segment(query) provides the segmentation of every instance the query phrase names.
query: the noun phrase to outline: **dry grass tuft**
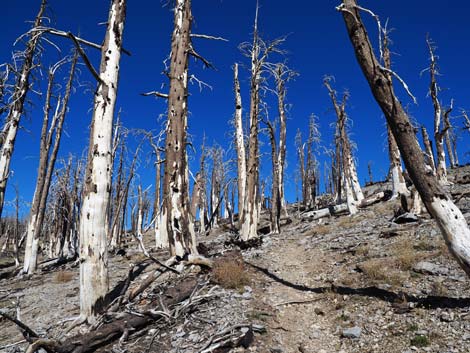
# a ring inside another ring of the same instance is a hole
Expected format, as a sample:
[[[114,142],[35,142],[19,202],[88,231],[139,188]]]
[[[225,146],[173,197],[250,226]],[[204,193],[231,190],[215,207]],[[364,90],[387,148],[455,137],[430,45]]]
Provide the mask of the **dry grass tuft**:
[[[56,273],[54,277],[54,282],[57,283],[63,283],[70,282],[74,277],[74,272],[68,271],[60,271]]]
[[[367,276],[372,282],[377,283],[385,283],[393,285],[400,285],[404,282],[405,278],[396,268],[396,263],[391,259],[374,259],[363,262],[360,267],[365,276]]]
[[[240,289],[245,285],[249,285],[250,279],[240,255],[234,256],[229,255],[219,258],[214,261],[214,266],[212,270],[212,281],[215,283],[220,285],[225,288],[236,289]]]
[[[403,271],[407,271],[411,270],[416,263],[422,259],[422,255],[419,254],[413,246],[411,242],[407,241],[403,241],[394,244],[392,248],[392,254],[394,257],[398,268]]]

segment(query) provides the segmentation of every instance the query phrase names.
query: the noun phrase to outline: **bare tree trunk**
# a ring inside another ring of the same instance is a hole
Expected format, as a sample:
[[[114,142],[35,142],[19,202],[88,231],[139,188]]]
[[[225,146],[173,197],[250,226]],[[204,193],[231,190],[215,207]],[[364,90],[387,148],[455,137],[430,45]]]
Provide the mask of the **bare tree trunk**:
[[[259,191],[259,149],[258,145],[259,113],[259,104],[260,74],[261,68],[259,60],[259,52],[260,52],[258,40],[257,26],[258,6],[256,11],[253,41],[253,46],[251,50],[251,69],[250,92],[249,143],[249,147],[247,169],[247,177],[246,196],[244,202],[243,211],[241,222],[241,236],[242,240],[246,241],[257,236],[257,229],[259,217],[259,207],[258,203],[260,198]]]
[[[330,78],[324,78],[324,84],[328,91],[334,107],[337,117],[337,132],[338,136],[337,141],[337,145],[339,142],[340,149],[342,169],[343,176],[342,176],[346,197],[346,201],[351,215],[357,213],[357,206],[364,198],[358,181],[357,174],[354,164],[350,142],[347,134],[346,127],[347,116],[345,110],[346,104],[348,97],[347,93],[343,94],[343,98],[341,104],[338,103],[336,97],[336,92],[331,87],[330,82]]]
[[[452,140],[454,141],[457,139],[452,139],[453,135],[453,129],[451,124],[449,114],[450,116],[450,111],[448,114],[447,111],[445,115],[444,113],[444,123],[446,130],[444,136],[446,147],[448,154],[451,169],[456,167],[456,159],[454,155],[454,150],[452,147]]]
[[[401,155],[395,140],[391,131],[387,125],[388,144],[389,150],[390,170],[392,181],[392,198],[396,198],[400,195],[409,195],[405,180],[403,176],[403,172],[401,162]]]
[[[434,137],[436,146],[437,162],[437,169],[436,169],[438,180],[444,183],[447,183],[447,177],[446,162],[444,146],[444,137],[447,130],[441,130],[442,120],[442,109],[438,97],[439,87],[438,87],[436,78],[437,72],[437,62],[434,53],[434,48],[429,38],[426,39],[430,55],[430,65],[429,69],[430,77],[430,85],[429,92],[433,102],[434,112]]]
[[[91,126],[87,165],[86,169],[79,229],[80,239],[80,312],[82,319],[90,320],[103,310],[104,298],[108,290],[108,264],[107,237],[109,226],[108,221],[109,193],[112,164],[111,158],[112,148],[111,144],[115,103],[116,103],[119,73],[119,66],[121,54],[126,8],[126,0],[112,0],[110,8],[106,34],[102,47],[99,81],[94,100],[94,108]]]
[[[186,145],[188,86],[188,56],[191,45],[190,37],[192,17],[190,0],[177,0],[175,5],[174,28],[171,47],[170,88],[168,98],[168,124],[166,133],[165,160],[165,169],[163,189],[162,229],[161,234],[169,239],[170,254],[182,257],[186,254],[197,253],[193,220],[190,212],[188,171]]]
[[[427,174],[425,161],[415,135],[414,128],[400,102],[395,95],[392,82],[387,76],[376,58],[358,10],[356,0],[343,0],[342,5],[338,7],[343,16],[350,40],[354,48],[357,60],[376,100],[383,112],[397,142],[408,172],[426,207],[436,221],[442,232],[445,241],[451,252],[464,271],[470,276],[470,230],[466,221],[461,212],[433,175]]]
[[[20,121],[23,111],[25,99],[30,87],[29,82],[29,77],[34,65],[34,56],[36,51],[36,47],[40,39],[40,34],[32,31],[23,56],[23,62],[21,70],[18,74],[17,80],[12,97],[14,102],[10,108],[6,121],[6,133],[1,147],[0,156],[0,218],[2,213],[7,183],[10,172],[10,163],[14,148],[17,132],[19,128]],[[42,0],[40,8],[34,22],[33,29],[42,25],[43,18],[43,14],[45,10],[47,1]]]
[[[37,180],[30,217],[27,229],[27,236],[23,272],[30,274],[36,271],[40,235],[43,225],[44,218],[46,210],[46,206],[49,190],[62,135],[63,126],[68,108],[68,103],[71,93],[76,64],[78,57],[78,53],[76,52],[72,62],[63,101],[58,100],[57,109],[61,103],[60,111],[56,110],[49,131],[47,131],[49,116],[51,92],[54,84],[54,73],[50,72],[48,90],[44,112],[44,121],[41,134],[41,139],[40,154]],[[53,135],[55,135],[51,153],[49,154],[52,142]]]
[[[290,79],[292,76],[291,72],[283,65],[277,65],[276,69],[277,75],[276,73],[278,103],[279,123],[279,140],[277,170],[278,175],[277,179],[279,186],[279,200],[282,212],[287,216],[287,207],[285,197],[284,182],[286,151],[286,130],[287,121],[285,109],[285,96],[286,94],[285,81]],[[287,75],[287,77],[283,76]]]
[[[432,146],[432,143],[430,139],[426,129],[424,125],[421,126],[422,137],[425,149],[425,158],[426,164],[431,170],[433,174],[436,172],[436,168]]]
[[[272,193],[271,202],[271,234],[279,234],[280,232],[281,203],[280,193],[279,176],[280,176],[279,169],[279,157],[278,150],[276,142],[274,125],[271,122],[267,121],[268,131],[270,142],[271,148],[272,170],[272,188],[271,195]]]
[[[243,128],[242,113],[242,104],[239,79],[238,76],[238,66],[237,62],[234,66],[234,80],[235,102],[235,137],[237,157],[237,173],[238,195],[238,206],[239,222],[241,227],[241,217],[244,212],[243,208],[246,197],[246,154]]]

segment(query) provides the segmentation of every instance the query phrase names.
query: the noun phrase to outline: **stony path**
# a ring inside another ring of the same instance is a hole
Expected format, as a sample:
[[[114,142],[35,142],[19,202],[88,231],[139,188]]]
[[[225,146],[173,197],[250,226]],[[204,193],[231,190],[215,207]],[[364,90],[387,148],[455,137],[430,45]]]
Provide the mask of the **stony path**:
[[[252,250],[244,254],[246,262],[253,264],[254,302],[251,316],[266,325],[267,333],[251,351],[280,353],[307,352],[378,352],[400,353],[423,352],[470,352],[470,294],[468,281],[462,272],[449,257],[432,220],[425,219],[420,223],[396,226],[389,221],[395,205],[391,203],[373,206],[353,217],[344,216],[316,225],[301,223],[294,224],[280,235],[270,237],[262,249]],[[447,275],[416,273],[410,269],[424,258]],[[407,298],[416,298],[437,308],[423,308],[416,302],[408,302]],[[368,270],[363,273],[357,269],[362,266]]]

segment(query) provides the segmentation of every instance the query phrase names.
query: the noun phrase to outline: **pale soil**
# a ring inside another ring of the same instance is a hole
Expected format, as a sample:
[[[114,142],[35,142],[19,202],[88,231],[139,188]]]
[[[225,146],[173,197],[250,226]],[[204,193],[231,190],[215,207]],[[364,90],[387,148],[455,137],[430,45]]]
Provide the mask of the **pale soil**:
[[[234,324],[248,322],[259,324],[266,327],[266,334],[256,333],[254,341],[249,348],[233,348],[231,352],[291,353],[370,352],[404,353],[415,352],[470,352],[470,285],[466,276],[449,255],[433,222],[426,216],[416,223],[396,225],[390,221],[398,204],[396,200],[371,206],[352,217],[344,216],[312,222],[303,222],[298,219],[294,210],[290,210],[293,222],[283,228],[281,235],[266,235],[262,247],[241,251],[251,278],[250,287],[232,290],[216,289],[217,295],[191,314],[162,329],[152,345],[155,330],[151,328],[141,337],[132,338],[115,352],[142,352],[151,346],[150,352],[197,352],[217,333]],[[14,314],[16,303],[19,298],[21,319],[42,335],[62,340],[69,323],[63,321],[78,315],[78,268],[68,264],[52,272],[35,274],[30,280],[18,278],[0,281],[0,309],[5,309]],[[127,250],[127,257],[110,256],[110,287],[126,276],[130,263],[136,263],[144,259],[134,242]],[[0,319],[0,346],[22,341],[22,336],[13,324]],[[228,250],[223,244],[229,235],[220,229],[210,236],[199,238],[214,254]],[[435,264],[447,274],[424,274],[413,271],[413,265],[423,260]],[[354,339],[342,337],[343,329],[356,326],[361,329],[360,337]],[[469,220],[470,214],[470,197],[462,197],[458,204]],[[469,192],[469,184],[455,187],[460,192]],[[173,277],[163,277],[152,290]],[[159,251],[155,256],[165,260],[167,253]],[[202,282],[207,281],[208,275],[202,272],[199,276]],[[150,235],[146,240],[149,249],[153,241]],[[1,352],[17,352],[11,348],[5,348]],[[110,352],[112,347],[104,347],[101,352]],[[18,351],[24,351],[26,344],[21,344]],[[207,284],[208,291],[214,285]]]

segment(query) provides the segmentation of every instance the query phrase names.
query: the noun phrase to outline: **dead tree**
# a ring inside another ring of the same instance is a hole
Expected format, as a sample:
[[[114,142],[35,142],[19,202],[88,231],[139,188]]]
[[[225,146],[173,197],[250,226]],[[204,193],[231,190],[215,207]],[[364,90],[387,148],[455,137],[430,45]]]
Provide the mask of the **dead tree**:
[[[210,185],[211,186],[210,193],[210,218],[211,222],[210,227],[213,228],[219,228],[219,221],[221,214],[221,208],[222,198],[221,191],[222,193],[223,173],[223,149],[219,146],[217,146],[212,148],[209,152],[209,154],[212,160],[212,167]]]
[[[13,102],[10,106],[3,131],[4,137],[0,153],[0,217],[2,212],[7,184],[10,172],[10,164],[18,131],[26,97],[30,87],[29,78],[32,71],[35,65],[34,60],[37,46],[41,37],[40,33],[29,33],[29,37],[25,50],[22,55],[23,59],[22,67],[18,73],[11,101]],[[39,11],[36,17],[33,25],[33,29],[41,26],[47,1],[42,0]]]
[[[295,138],[296,152],[297,150],[298,166],[299,166],[298,171],[299,176],[298,178],[300,182],[300,191],[302,200],[302,204],[304,208],[306,208],[307,194],[307,182],[305,166],[305,146],[302,140],[302,135],[300,129],[298,129]]]
[[[164,178],[163,185],[162,227],[161,232],[169,239],[170,255],[183,256],[187,254],[197,253],[194,223],[190,210],[188,170],[186,147],[187,140],[188,88],[188,59],[192,46],[190,37],[192,18],[190,0],[176,0],[174,12],[174,28],[171,45],[170,68],[170,87],[168,97],[168,123],[166,133]]]
[[[246,198],[246,177],[247,173],[246,166],[246,160],[245,141],[243,128],[242,111],[242,103],[240,85],[238,74],[238,65],[237,62],[234,66],[234,81],[235,103],[235,115],[234,119],[235,131],[235,139],[237,158],[237,174],[238,196],[238,209],[240,228],[241,226],[241,218],[244,213],[244,202]]]
[[[287,207],[285,197],[284,175],[285,173],[286,147],[286,130],[287,122],[285,98],[286,94],[286,83],[295,77],[297,73],[291,70],[284,64],[276,64],[273,68],[272,73],[274,77],[276,86],[276,93],[278,100],[279,128],[279,142],[277,154],[274,156],[277,160],[277,179],[279,192],[279,201],[281,209],[286,216],[287,214]],[[274,199],[273,201],[273,207],[274,205]]]
[[[80,312],[82,320],[89,320],[102,311],[104,303],[104,298],[108,291],[107,246],[108,222],[109,192],[112,164],[111,158],[112,148],[112,136],[114,111],[117,95],[119,72],[126,8],[126,0],[112,0],[111,3],[104,42],[101,48],[101,61],[97,87],[94,99],[94,107],[90,133],[88,156],[86,169],[79,229],[80,239]]]
[[[409,195],[409,194],[403,174],[401,159],[401,155],[398,147],[394,137],[391,131],[389,126],[387,125],[388,146],[390,165],[390,173],[392,181],[392,198],[396,198],[400,195]],[[388,32],[386,28],[381,28],[378,30],[382,31],[383,36],[382,49],[382,58],[385,69],[391,70],[391,56],[389,47],[389,43]],[[388,75],[392,75],[389,72]]]
[[[305,202],[308,208],[313,208],[316,206],[317,192],[319,181],[318,162],[315,156],[315,146],[320,143],[320,134],[315,114],[311,114],[309,120],[309,132],[308,139],[306,143],[306,147],[307,151],[306,160],[304,169],[305,171],[305,192],[306,198]]]
[[[399,99],[394,94],[393,83],[387,73],[387,69],[381,66],[375,55],[360,15],[361,8],[357,5],[356,0],[343,0],[342,4],[337,8],[342,14],[357,60],[370,87],[372,93],[384,114],[400,149],[406,168],[427,209],[436,221],[442,232],[445,241],[450,251],[464,271],[470,276],[470,230],[466,221],[461,212],[453,202],[450,196],[442,187],[436,177],[427,172],[424,158],[415,135],[415,130]],[[392,75],[398,77],[394,72]]]
[[[439,74],[437,64],[437,59],[434,52],[436,48],[428,37],[426,40],[430,56],[430,64],[429,68],[430,80],[429,93],[432,99],[434,110],[434,136],[436,148],[437,160],[437,166],[436,171],[438,179],[443,183],[447,183],[446,157],[444,147],[444,139],[450,126],[446,125],[446,119],[443,119],[443,114],[441,104],[438,95],[440,88],[437,83],[436,76]],[[452,109],[452,102],[451,104],[451,108],[444,113],[444,115],[448,115]]]
[[[352,156],[351,145],[346,126],[348,118],[345,110],[347,101],[349,97],[347,92],[343,93],[342,103],[337,102],[336,93],[331,87],[331,77],[326,77],[324,80],[324,84],[328,91],[337,116],[337,136],[336,143],[339,143],[339,148],[341,156],[342,170],[343,175],[342,176],[343,184],[346,195],[346,200],[350,214],[355,214],[357,211],[357,207],[364,198],[358,179],[354,161]]]
[[[284,42],[285,38],[280,38],[269,43],[264,42],[259,36],[257,27],[258,13],[258,5],[257,3],[254,27],[253,40],[252,44],[246,43],[241,44],[240,48],[251,60],[250,97],[249,128],[249,133],[245,197],[243,209],[243,214],[241,214],[241,222],[240,233],[242,240],[246,241],[257,236],[257,229],[258,225],[260,208],[259,171],[259,142],[258,138],[259,126],[260,98],[260,91],[262,80],[262,74],[266,67],[267,60],[269,55],[275,53],[283,53],[278,47]]]
[[[447,129],[447,130],[444,136],[444,139],[451,169],[455,168],[458,164],[458,159],[456,151],[456,142],[457,140],[454,131],[453,127],[450,121],[450,112],[446,112],[444,115],[444,125]]]
[[[432,146],[432,142],[429,137],[427,130],[423,124],[421,127],[421,129],[423,142],[425,149],[424,153],[425,159],[426,164],[432,173],[435,174],[436,170],[436,166],[435,163],[433,150]]]
[[[76,51],[71,64],[70,72],[63,99],[58,99],[56,108],[50,123],[51,97],[54,86],[54,76],[56,71],[61,65],[63,61],[53,66],[49,71],[49,80],[44,111],[44,117],[40,141],[40,153],[37,179],[27,230],[27,235],[23,271],[25,273],[32,274],[36,270],[38,259],[39,240],[43,224],[49,190],[59,148],[61,139],[63,126],[68,108],[68,103],[71,93],[75,70],[78,55]]]

